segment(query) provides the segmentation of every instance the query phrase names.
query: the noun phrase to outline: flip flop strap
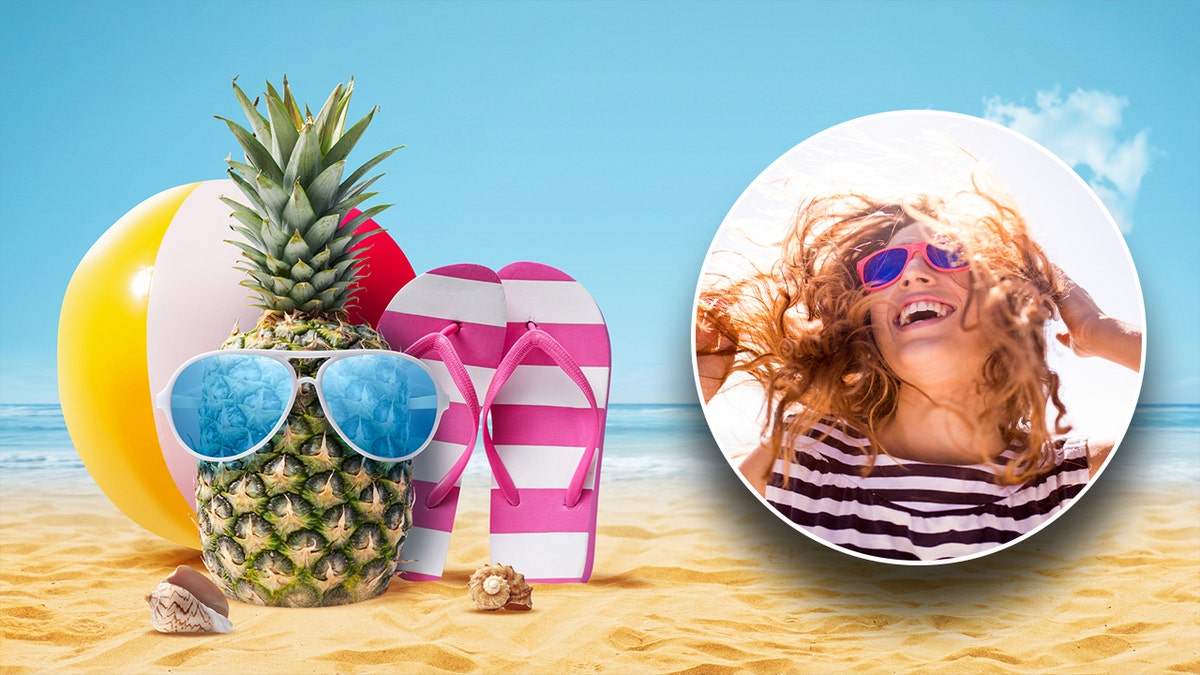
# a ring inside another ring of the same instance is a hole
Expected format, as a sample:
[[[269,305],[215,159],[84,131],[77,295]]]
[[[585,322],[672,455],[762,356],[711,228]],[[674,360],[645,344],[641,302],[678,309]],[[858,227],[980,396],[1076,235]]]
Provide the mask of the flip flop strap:
[[[475,429],[464,451],[445,475],[435,486],[426,499],[426,508],[433,508],[439,505],[448,495],[467,467],[476,442],[481,409],[474,386],[460,356],[448,336],[454,334],[459,328],[458,324],[451,324],[439,332],[427,334],[413,343],[405,353],[417,359],[432,351],[440,356],[452,380],[462,395],[475,424]]]
[[[499,489],[509,503],[515,506],[520,503],[519,492],[497,452],[486,420],[496,397],[507,380],[531,351],[538,349],[552,358],[556,364],[579,388],[591,408],[595,421],[588,444],[567,488],[564,504],[569,508],[574,507],[582,497],[582,487],[592,463],[598,445],[602,423],[596,398],[591,386],[579,365],[564,347],[551,334],[536,328],[532,328],[515,342],[499,365],[485,397],[481,419],[485,450]]]

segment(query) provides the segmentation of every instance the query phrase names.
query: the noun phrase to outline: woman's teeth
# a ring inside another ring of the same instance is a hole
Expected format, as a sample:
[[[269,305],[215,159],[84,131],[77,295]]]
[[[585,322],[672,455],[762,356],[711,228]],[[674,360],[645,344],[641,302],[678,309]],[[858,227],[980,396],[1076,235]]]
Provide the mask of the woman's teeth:
[[[898,325],[902,327],[920,321],[944,317],[954,311],[953,307],[939,302],[927,301],[918,301],[903,307],[898,318]]]

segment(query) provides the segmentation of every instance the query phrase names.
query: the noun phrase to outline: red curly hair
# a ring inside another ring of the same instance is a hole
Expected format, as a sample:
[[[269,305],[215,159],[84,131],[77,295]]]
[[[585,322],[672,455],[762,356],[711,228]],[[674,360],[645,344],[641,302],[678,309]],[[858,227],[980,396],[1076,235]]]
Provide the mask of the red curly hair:
[[[964,329],[984,330],[991,344],[977,381],[988,412],[977,428],[980,439],[998,432],[1005,444],[1018,443],[1025,451],[996,474],[998,482],[1014,485],[1038,476],[1050,467],[1053,435],[1067,432],[1058,376],[1047,364],[1048,324],[1062,295],[1056,272],[1013,204],[996,189],[988,189],[975,177],[970,188],[944,199],[922,194],[884,200],[849,192],[817,195],[803,202],[779,247],[780,257],[770,270],[755,269],[742,278],[706,273],[696,318],[703,328],[719,331],[735,357],[733,369],[752,375],[767,391],[765,441],[780,458],[817,422],[831,418],[867,436],[871,449],[870,470],[879,451],[887,452],[877,433],[895,414],[902,382],[881,355],[869,323],[870,298],[858,278],[856,261],[885,246],[895,232],[914,223],[960,242],[969,257],[968,304],[977,310],[960,313]],[[698,351],[699,357],[717,351]]]

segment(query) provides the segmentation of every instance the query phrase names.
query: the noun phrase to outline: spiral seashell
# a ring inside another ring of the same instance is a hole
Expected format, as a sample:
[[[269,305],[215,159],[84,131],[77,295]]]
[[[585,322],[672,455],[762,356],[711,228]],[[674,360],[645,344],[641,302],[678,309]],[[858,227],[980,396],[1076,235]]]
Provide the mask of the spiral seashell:
[[[521,610],[528,610],[532,608],[531,587],[526,583],[523,575],[516,572],[511,566],[501,565],[488,565],[476,570],[468,582],[468,593],[478,609],[489,610],[497,610],[501,608]]]
[[[158,631],[165,633],[201,633],[205,632],[228,633],[232,631],[232,624],[228,618],[229,604],[213,582],[191,568],[181,566],[144,598],[150,606],[152,626]],[[213,604],[215,608],[205,603],[201,598]]]

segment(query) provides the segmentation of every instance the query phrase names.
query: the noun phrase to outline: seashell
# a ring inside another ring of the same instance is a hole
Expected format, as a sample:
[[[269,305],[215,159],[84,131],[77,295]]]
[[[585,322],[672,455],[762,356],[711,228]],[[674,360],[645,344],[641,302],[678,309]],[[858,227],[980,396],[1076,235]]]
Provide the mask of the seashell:
[[[227,601],[213,582],[191,568],[181,566],[144,598],[150,606],[152,626],[158,631],[165,633],[201,633],[205,632],[228,633],[232,631],[232,624],[228,617],[229,606]],[[208,605],[205,601],[213,603],[215,607]]]
[[[501,565],[489,565],[480,568],[474,572],[468,583],[468,594],[478,609],[489,610],[497,610],[503,608],[517,610],[532,610],[532,588],[526,583],[523,575],[515,571],[511,566]]]
[[[164,581],[185,588],[201,602],[221,615],[227,617],[229,616],[230,606],[227,598],[216,584],[202,573],[190,567],[180,565]]]

